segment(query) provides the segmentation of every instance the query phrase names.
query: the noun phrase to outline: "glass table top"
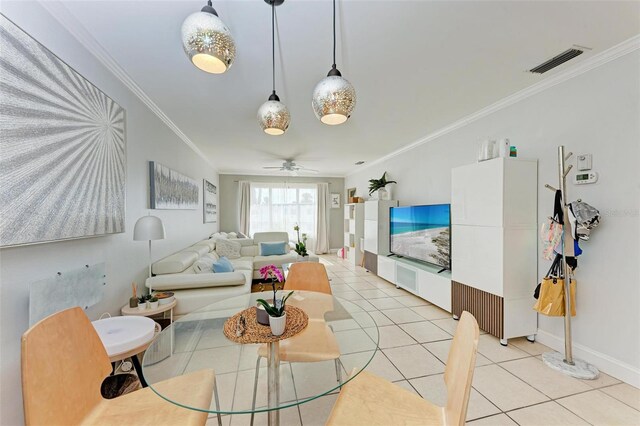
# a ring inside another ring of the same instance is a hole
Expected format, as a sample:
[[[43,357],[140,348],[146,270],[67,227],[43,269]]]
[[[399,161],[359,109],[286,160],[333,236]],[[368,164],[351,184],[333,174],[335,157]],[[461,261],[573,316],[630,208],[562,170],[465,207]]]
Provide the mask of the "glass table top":
[[[306,291],[296,291],[286,303],[304,310],[309,317],[309,324],[299,335],[280,341],[279,388],[277,405],[268,406],[267,345],[234,343],[223,335],[224,322],[230,317],[246,308],[255,306],[258,298],[270,299],[274,293],[267,291],[234,297],[212,304],[179,319],[160,333],[146,351],[142,363],[143,374],[151,389],[166,400],[186,408],[213,413],[234,414],[269,411],[301,404],[337,390],[340,386],[339,375],[343,384],[354,377],[368,365],[377,350],[379,336],[377,327],[371,316],[356,304],[331,295]],[[208,406],[182,391],[156,387],[159,382],[204,369],[214,369],[219,403],[217,408],[214,397]],[[255,409],[253,402],[257,360],[259,364]]]

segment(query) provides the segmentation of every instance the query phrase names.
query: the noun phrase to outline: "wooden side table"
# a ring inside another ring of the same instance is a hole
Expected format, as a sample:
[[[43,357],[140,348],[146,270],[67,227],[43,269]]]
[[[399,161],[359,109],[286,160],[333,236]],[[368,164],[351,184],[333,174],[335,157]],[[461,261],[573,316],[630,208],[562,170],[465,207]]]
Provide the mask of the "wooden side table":
[[[163,318],[166,318],[167,311],[169,314],[169,320],[171,325],[173,322],[173,313],[174,309],[177,304],[177,300],[175,298],[172,302],[160,305],[154,309],[147,309],[141,310],[136,307],[132,308],[126,305],[121,308],[121,314],[124,316],[142,316],[149,317],[160,314],[163,314]],[[138,371],[139,365],[139,361],[136,355],[147,349],[147,346],[131,357],[135,369]],[[173,354],[174,344],[174,334],[172,331],[170,342],[170,354]],[[146,386],[145,382],[142,386]],[[159,362],[162,359],[158,359]]]

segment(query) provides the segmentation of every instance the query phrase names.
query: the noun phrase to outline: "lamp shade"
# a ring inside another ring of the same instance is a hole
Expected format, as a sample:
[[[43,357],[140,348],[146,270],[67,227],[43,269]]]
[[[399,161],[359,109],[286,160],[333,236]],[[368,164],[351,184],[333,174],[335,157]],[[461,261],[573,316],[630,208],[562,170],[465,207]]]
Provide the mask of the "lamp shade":
[[[224,73],[233,63],[236,53],[235,43],[229,30],[211,6],[205,6],[202,11],[191,14],[184,21],[182,27],[182,40],[184,51],[196,67],[206,72],[216,74]]]
[[[137,241],[159,240],[165,238],[165,231],[164,226],[160,218],[148,215],[150,216],[144,216],[138,219],[135,225],[133,239]]]

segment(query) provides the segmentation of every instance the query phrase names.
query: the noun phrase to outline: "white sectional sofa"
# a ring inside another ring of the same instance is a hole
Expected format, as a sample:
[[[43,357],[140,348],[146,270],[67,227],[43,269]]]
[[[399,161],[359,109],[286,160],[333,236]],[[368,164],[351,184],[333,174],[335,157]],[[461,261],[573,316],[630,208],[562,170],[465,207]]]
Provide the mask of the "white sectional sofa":
[[[250,293],[253,279],[261,278],[259,268],[272,263],[281,268],[283,264],[295,262],[298,257],[296,252],[292,250],[283,255],[260,256],[259,247],[260,242],[288,242],[288,234],[284,232],[265,232],[255,234],[253,238],[234,238],[232,234],[217,233],[212,235],[210,239],[204,240],[158,261],[152,265],[152,277],[146,280],[146,286],[154,291],[172,290],[178,302],[174,312],[176,316],[182,316],[214,302],[235,296]],[[200,265],[218,257],[216,250],[216,242],[221,239],[229,239],[240,244],[240,257],[229,259],[234,268],[234,272],[215,273],[211,272],[202,273]],[[310,254],[308,260],[318,262],[318,256]]]

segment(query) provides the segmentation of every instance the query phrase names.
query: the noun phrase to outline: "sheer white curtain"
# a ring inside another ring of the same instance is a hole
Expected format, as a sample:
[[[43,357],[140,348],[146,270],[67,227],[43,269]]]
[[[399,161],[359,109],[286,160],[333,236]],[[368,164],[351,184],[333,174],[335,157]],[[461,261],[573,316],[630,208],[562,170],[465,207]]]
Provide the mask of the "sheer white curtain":
[[[246,181],[239,181],[239,195],[240,204],[239,208],[240,216],[240,231],[247,236],[249,236],[250,230],[250,201],[251,197],[250,186],[250,182]]]
[[[308,236],[307,247],[315,247],[318,194],[317,184],[287,183],[275,183],[251,182],[250,221],[250,230],[253,235],[257,232],[282,231],[288,232],[291,241],[296,241],[297,237],[293,228],[297,224],[300,228],[301,239],[304,232]]]
[[[319,183],[317,185],[318,197],[317,207],[316,234],[316,242],[314,252],[317,254],[323,254],[328,253],[330,248],[329,237],[329,231],[330,227],[329,218],[329,212],[330,200],[329,187],[328,183]]]

